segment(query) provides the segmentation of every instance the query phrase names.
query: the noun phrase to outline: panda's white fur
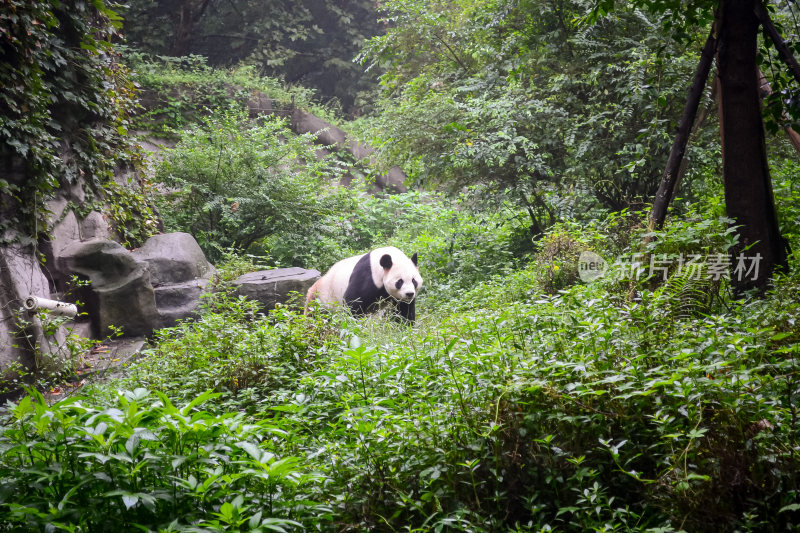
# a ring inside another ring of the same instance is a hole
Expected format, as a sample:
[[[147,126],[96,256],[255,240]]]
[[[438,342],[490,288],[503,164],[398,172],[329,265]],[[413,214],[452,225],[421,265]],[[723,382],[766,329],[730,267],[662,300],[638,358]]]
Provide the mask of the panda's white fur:
[[[348,306],[353,313],[358,315],[374,311],[384,302],[388,302],[395,310],[398,316],[410,322],[415,321],[415,300],[423,281],[419,273],[416,253],[410,259],[396,247],[381,247],[361,256],[349,257],[338,262],[308,290],[306,301],[306,311],[311,300],[318,299],[323,305],[338,304]]]

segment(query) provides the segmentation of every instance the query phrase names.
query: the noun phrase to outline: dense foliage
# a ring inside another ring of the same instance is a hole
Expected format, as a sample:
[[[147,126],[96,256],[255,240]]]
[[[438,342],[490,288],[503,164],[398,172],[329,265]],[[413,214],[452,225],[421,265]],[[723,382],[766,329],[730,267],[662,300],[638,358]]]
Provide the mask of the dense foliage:
[[[249,126],[246,111],[233,108],[217,112],[204,119],[202,125],[188,130],[176,148],[167,151],[155,174],[156,179],[170,189],[162,198],[161,211],[164,215],[166,228],[170,231],[186,231],[194,235],[210,259],[216,260],[222,250],[229,248],[244,250],[272,235],[295,240],[294,250],[300,250],[299,242],[313,242],[324,229],[328,213],[342,211],[346,197],[324,180],[342,172],[334,163],[326,159],[317,159],[311,142],[312,135],[294,136],[281,119],[268,118]],[[275,258],[293,264],[309,259],[314,250],[298,257]]]
[[[301,530],[538,531],[750,531],[781,530],[796,522],[798,508],[798,336],[795,322],[800,311],[798,271],[780,280],[767,299],[730,301],[723,278],[714,290],[716,298],[698,307],[690,304],[699,295],[667,285],[651,290],[651,281],[606,276],[590,284],[566,282],[555,295],[544,294],[547,269],[566,269],[568,256],[553,254],[553,262],[513,268],[508,255],[494,256],[496,276],[470,277],[469,270],[431,260],[447,237],[483,228],[491,218],[440,218],[423,229],[406,222],[395,233],[396,242],[416,245],[430,289],[421,295],[419,323],[414,329],[376,317],[357,321],[343,313],[303,315],[295,308],[280,308],[264,317],[252,304],[220,295],[210,299],[202,319],[162,331],[125,379],[90,389],[90,395],[49,406],[35,393],[9,408],[0,437],[0,476],[6,489],[0,497],[11,527],[102,527],[112,522],[175,531]],[[731,243],[725,223],[700,220],[666,228],[654,253],[722,252]],[[561,227],[548,242],[569,240],[586,243],[603,256],[626,252],[631,218],[613,217],[595,228]],[[513,246],[513,233],[495,232],[494,255]],[[430,200],[420,211],[446,207]],[[458,264],[469,264],[468,256],[454,256]],[[631,282],[638,296],[629,300]]]
[[[456,188],[468,183],[487,183],[531,204],[541,222],[548,222],[548,212],[534,200],[549,195],[548,202],[563,213],[578,214],[594,203],[617,210],[649,201],[660,179],[671,141],[670,128],[677,120],[697,53],[657,31],[666,15],[654,15],[624,6],[595,25],[574,23],[591,9],[592,2],[541,2],[515,1],[445,2],[434,0],[421,2],[387,1],[388,18],[393,23],[386,35],[371,39],[362,57],[366,66],[378,64],[388,68],[382,79],[386,96],[375,135],[384,141],[383,155],[392,162],[403,164],[418,181]]]
[[[384,141],[384,156],[403,161],[419,183],[443,185],[451,194],[415,191],[381,198],[333,183],[351,164],[339,158],[316,158],[309,138],[291,134],[280,117],[251,118],[245,109],[252,89],[284,101],[309,94],[256,75],[252,68],[212,71],[200,57],[153,61],[129,49],[138,80],[157,102],[138,118],[138,126],[173,134],[178,143],[153,166],[166,228],[192,231],[216,263],[218,275],[198,317],[158,332],[120,378],[87,385],[74,397],[54,401],[31,389],[0,411],[0,531],[115,530],[172,531],[780,531],[796,529],[800,516],[800,368],[800,187],[797,164],[772,145],[774,184],[781,228],[796,254],[765,296],[732,298],[728,257],[738,238],[722,202],[716,143],[698,128],[689,196],[662,230],[650,232],[642,211],[616,208],[647,200],[663,159],[694,51],[662,33],[671,18],[622,6],[595,25],[574,24],[589,14],[604,15],[612,5],[576,2],[391,0],[388,33],[368,44],[364,57],[387,68],[383,115],[351,125]],[[297,265],[324,270],[338,259],[388,243],[417,254],[425,284],[412,327],[378,315],[357,319],[344,311],[302,310],[302,295],[270,311],[229,295],[225,282],[264,265]],[[602,276],[586,280],[580,253],[590,251],[606,261]],[[692,8],[679,27],[688,30],[700,15]],[[86,347],[67,338],[74,363]],[[182,8],[213,4],[184,0]]]
[[[178,58],[160,56],[155,58],[125,46],[120,46],[125,63],[132,68],[131,77],[140,90],[140,106],[132,119],[135,129],[164,137],[179,136],[183,127],[200,122],[206,111],[233,106],[246,106],[252,101],[259,103],[260,96],[268,98],[272,109],[263,109],[263,113],[285,117],[295,108],[311,110],[317,116],[334,122],[335,116],[331,107],[321,105],[312,90],[298,85],[290,85],[275,78],[258,74],[254,67],[242,65],[229,69],[220,69],[209,66],[207,59],[196,55]]]
[[[287,82],[315,89],[324,101],[335,101],[347,113],[360,113],[369,107],[369,95],[375,87],[374,77],[367,76],[353,60],[364,39],[378,34],[381,28],[377,18],[375,2],[368,0],[326,1],[296,1],[276,0],[256,2],[244,0],[215,1],[203,0],[182,0],[178,2],[159,0],[132,0],[125,11],[124,30],[129,44],[149,54],[176,56],[200,55],[206,57],[213,66],[222,67],[245,63],[268,75],[284,78]]]
[[[0,84],[4,88],[0,97],[0,161],[5,169],[0,184],[0,231],[11,229],[22,232],[25,237],[36,238],[46,234],[44,202],[55,190],[75,184],[80,176],[97,185],[109,179],[118,161],[130,159],[126,137],[127,116],[132,106],[133,87],[127,80],[125,67],[118,63],[109,41],[117,34],[120,23],[119,16],[101,1],[66,0],[38,1],[17,0],[0,5],[0,45],[3,59],[0,65]]]

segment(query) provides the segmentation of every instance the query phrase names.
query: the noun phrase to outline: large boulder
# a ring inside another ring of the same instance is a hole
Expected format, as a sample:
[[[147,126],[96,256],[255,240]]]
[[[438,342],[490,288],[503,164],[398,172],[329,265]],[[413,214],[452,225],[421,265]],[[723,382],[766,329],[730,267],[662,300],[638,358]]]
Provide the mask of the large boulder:
[[[188,233],[176,232],[156,235],[148,239],[142,247],[132,253],[137,260],[146,263],[150,272],[150,280],[155,292],[156,303],[160,318],[160,327],[171,327],[181,319],[195,316],[202,295],[215,271],[213,267],[206,259],[195,239]]]
[[[121,244],[105,239],[97,239],[92,241],[82,242],[75,242],[63,250],[57,264],[59,271],[75,273],[91,282],[89,286],[80,291],[79,296],[83,301],[92,324],[93,337],[101,338],[112,334],[115,328],[121,328],[124,335],[132,336],[149,335],[159,326],[161,321],[156,304],[155,293],[150,280],[150,272],[146,263],[138,261]]]
[[[296,267],[251,272],[243,275],[233,282],[234,289],[236,294],[257,301],[264,311],[269,311],[279,304],[284,304],[289,300],[291,292],[295,291],[304,294],[320,276],[320,272],[316,270],[309,270]]]
[[[214,272],[214,268],[207,260],[202,250],[192,235],[181,232],[154,235],[149,238],[142,247],[131,253],[135,259],[147,263],[151,276],[151,281],[154,287],[204,278],[208,279]]]
[[[153,236],[137,251],[131,253],[114,241],[103,239],[73,243],[62,250],[57,261],[57,270],[63,273],[74,273],[91,282],[89,287],[83,288],[78,296],[84,303],[91,320],[93,337],[102,338],[112,333],[114,327],[121,328],[124,336],[150,336],[154,330],[175,325],[178,320],[196,315],[201,296],[214,272],[194,238],[186,233],[172,233]]]
[[[154,287],[156,302],[160,320],[159,327],[171,327],[176,325],[179,320],[197,317],[202,294],[206,292],[209,282],[209,278],[200,278],[193,280]]]
[[[89,212],[84,218],[78,219],[74,211],[68,206],[66,198],[61,197],[51,201],[49,207],[53,215],[54,225],[50,238],[50,246],[53,258],[57,261],[67,247],[76,242],[84,242],[101,239],[107,240],[112,238],[113,232],[109,224],[102,214],[96,211]]]

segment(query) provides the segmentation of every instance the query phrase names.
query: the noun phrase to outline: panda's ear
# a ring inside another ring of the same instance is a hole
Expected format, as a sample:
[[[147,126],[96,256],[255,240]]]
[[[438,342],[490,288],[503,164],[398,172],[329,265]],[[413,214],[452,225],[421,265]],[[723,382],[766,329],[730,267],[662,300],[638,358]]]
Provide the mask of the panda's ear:
[[[416,251],[412,256],[411,259],[414,265],[417,266],[417,261],[418,259]]]
[[[388,254],[384,254],[381,258],[379,262],[379,263],[383,268],[389,270],[392,266],[393,262],[391,256]]]

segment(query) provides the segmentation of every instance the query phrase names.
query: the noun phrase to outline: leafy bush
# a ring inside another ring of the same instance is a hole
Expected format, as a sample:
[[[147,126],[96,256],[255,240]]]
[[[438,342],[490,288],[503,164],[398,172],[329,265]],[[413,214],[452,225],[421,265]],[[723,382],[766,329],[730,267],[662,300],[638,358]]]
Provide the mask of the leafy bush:
[[[204,119],[202,125],[188,130],[175,148],[167,151],[156,172],[156,178],[170,190],[161,199],[166,229],[170,231],[185,231],[194,235],[208,257],[213,260],[219,258],[222,250],[230,248],[245,251],[270,235],[295,241],[296,246],[271,259],[277,263],[300,264],[315,252],[313,245],[305,249],[306,257],[293,255],[318,236],[326,232],[326,215],[345,211],[349,193],[327,186],[323,178],[341,171],[328,160],[316,159],[310,136],[294,136],[280,119],[266,119],[257,124],[250,124],[245,111],[237,108],[216,111]]]
[[[169,394],[180,401],[188,401],[206,390],[212,390],[221,395],[221,402],[240,408],[253,408],[252,399],[268,396],[274,390],[295,379],[298,373],[314,363],[317,357],[328,349],[329,337],[333,331],[326,318],[312,320],[289,308],[281,308],[268,317],[261,314],[256,303],[243,298],[233,299],[223,294],[208,295],[208,308],[199,321],[187,321],[173,328],[158,330],[150,348],[144,352],[145,357],[131,367],[129,377],[125,379],[124,387],[132,389],[146,386]]]
[[[111,405],[97,407],[78,397],[48,406],[43,397],[34,390],[2,416],[0,435],[0,511],[4,517],[0,530],[95,531],[107,530],[216,531],[283,531],[294,528],[307,517],[322,522],[329,516],[329,509],[308,499],[308,491],[319,479],[301,457],[277,452],[289,435],[280,425],[246,419],[242,414],[213,415],[198,408],[215,395],[208,392],[177,408],[164,394],[139,389],[119,393]]]
[[[90,3],[72,0],[22,1],[0,4],[3,39],[3,62],[0,66],[0,84],[4,87],[0,103],[0,158],[5,169],[0,184],[0,241],[22,237],[34,242],[47,234],[49,217],[44,200],[60,189],[72,187],[83,178],[87,189],[102,190],[109,182],[117,163],[133,159],[130,142],[126,139],[129,115],[134,105],[134,87],[124,66],[116,62],[111,43],[118,36],[119,16],[109,7],[117,4],[97,0]]]
[[[154,57],[125,46],[119,46],[125,62],[132,70],[132,76],[142,89],[143,110],[134,118],[137,129],[151,131],[160,135],[173,136],[178,129],[199,121],[205,108],[215,109],[246,105],[255,91],[270,98],[276,109],[287,110],[295,107],[312,110],[314,114],[332,123],[336,122],[336,117],[331,110],[318,104],[313,89],[288,85],[278,79],[259,75],[253,66],[241,65],[231,69],[215,68],[208,65],[206,57],[195,55],[178,57],[160,56]]]
[[[735,305],[731,312],[701,319],[677,321],[662,314],[652,293],[643,290],[641,303],[626,304],[609,297],[603,284],[577,285],[556,296],[525,303],[500,301],[493,306],[452,313],[439,322],[429,315],[414,333],[389,324],[381,335],[371,334],[370,321],[346,323],[340,335],[351,343],[329,353],[325,363],[308,369],[291,388],[279,389],[269,400],[282,415],[307,428],[302,447],[314,451],[328,482],[318,499],[334,502],[334,512],[355,529],[390,529],[401,527],[478,531],[519,530],[693,530],[776,530],[791,523],[799,495],[792,488],[797,481],[794,414],[798,398],[793,376],[797,369],[798,338],[785,320],[800,310],[796,294],[797,274],[780,287],[785,300],[780,305],[754,301]]]
[[[773,176],[773,181],[775,189],[775,198],[781,231],[782,235],[787,239],[794,254],[795,259],[800,259],[800,221],[800,181],[798,177],[800,169],[792,157],[776,161]]]
[[[497,275],[506,274],[518,265],[523,263],[524,257],[514,253],[521,250],[517,241],[520,234],[527,232],[527,226],[518,209],[509,204],[501,204],[499,209],[490,211],[477,208],[471,204],[472,195],[466,194],[452,200],[436,195],[421,197],[419,205],[405,219],[390,239],[393,244],[410,253],[418,252],[420,269],[426,285],[421,295],[431,306],[444,305],[461,299],[464,293]],[[528,250],[534,249],[531,243]]]
[[[715,217],[696,204],[689,207],[686,214],[678,220],[673,220],[660,231],[644,234],[643,237],[652,237],[646,249],[647,253],[662,254],[676,256],[682,254],[686,255],[695,254],[704,258],[716,253],[727,253],[738,239],[732,219],[721,215]]]
[[[585,251],[602,251],[597,249],[604,239],[589,228],[580,226],[574,223],[562,222],[549,229],[545,235],[538,244],[540,248],[534,259],[540,268],[538,277],[543,290],[549,294],[553,294],[578,282],[579,278],[579,255]]]

